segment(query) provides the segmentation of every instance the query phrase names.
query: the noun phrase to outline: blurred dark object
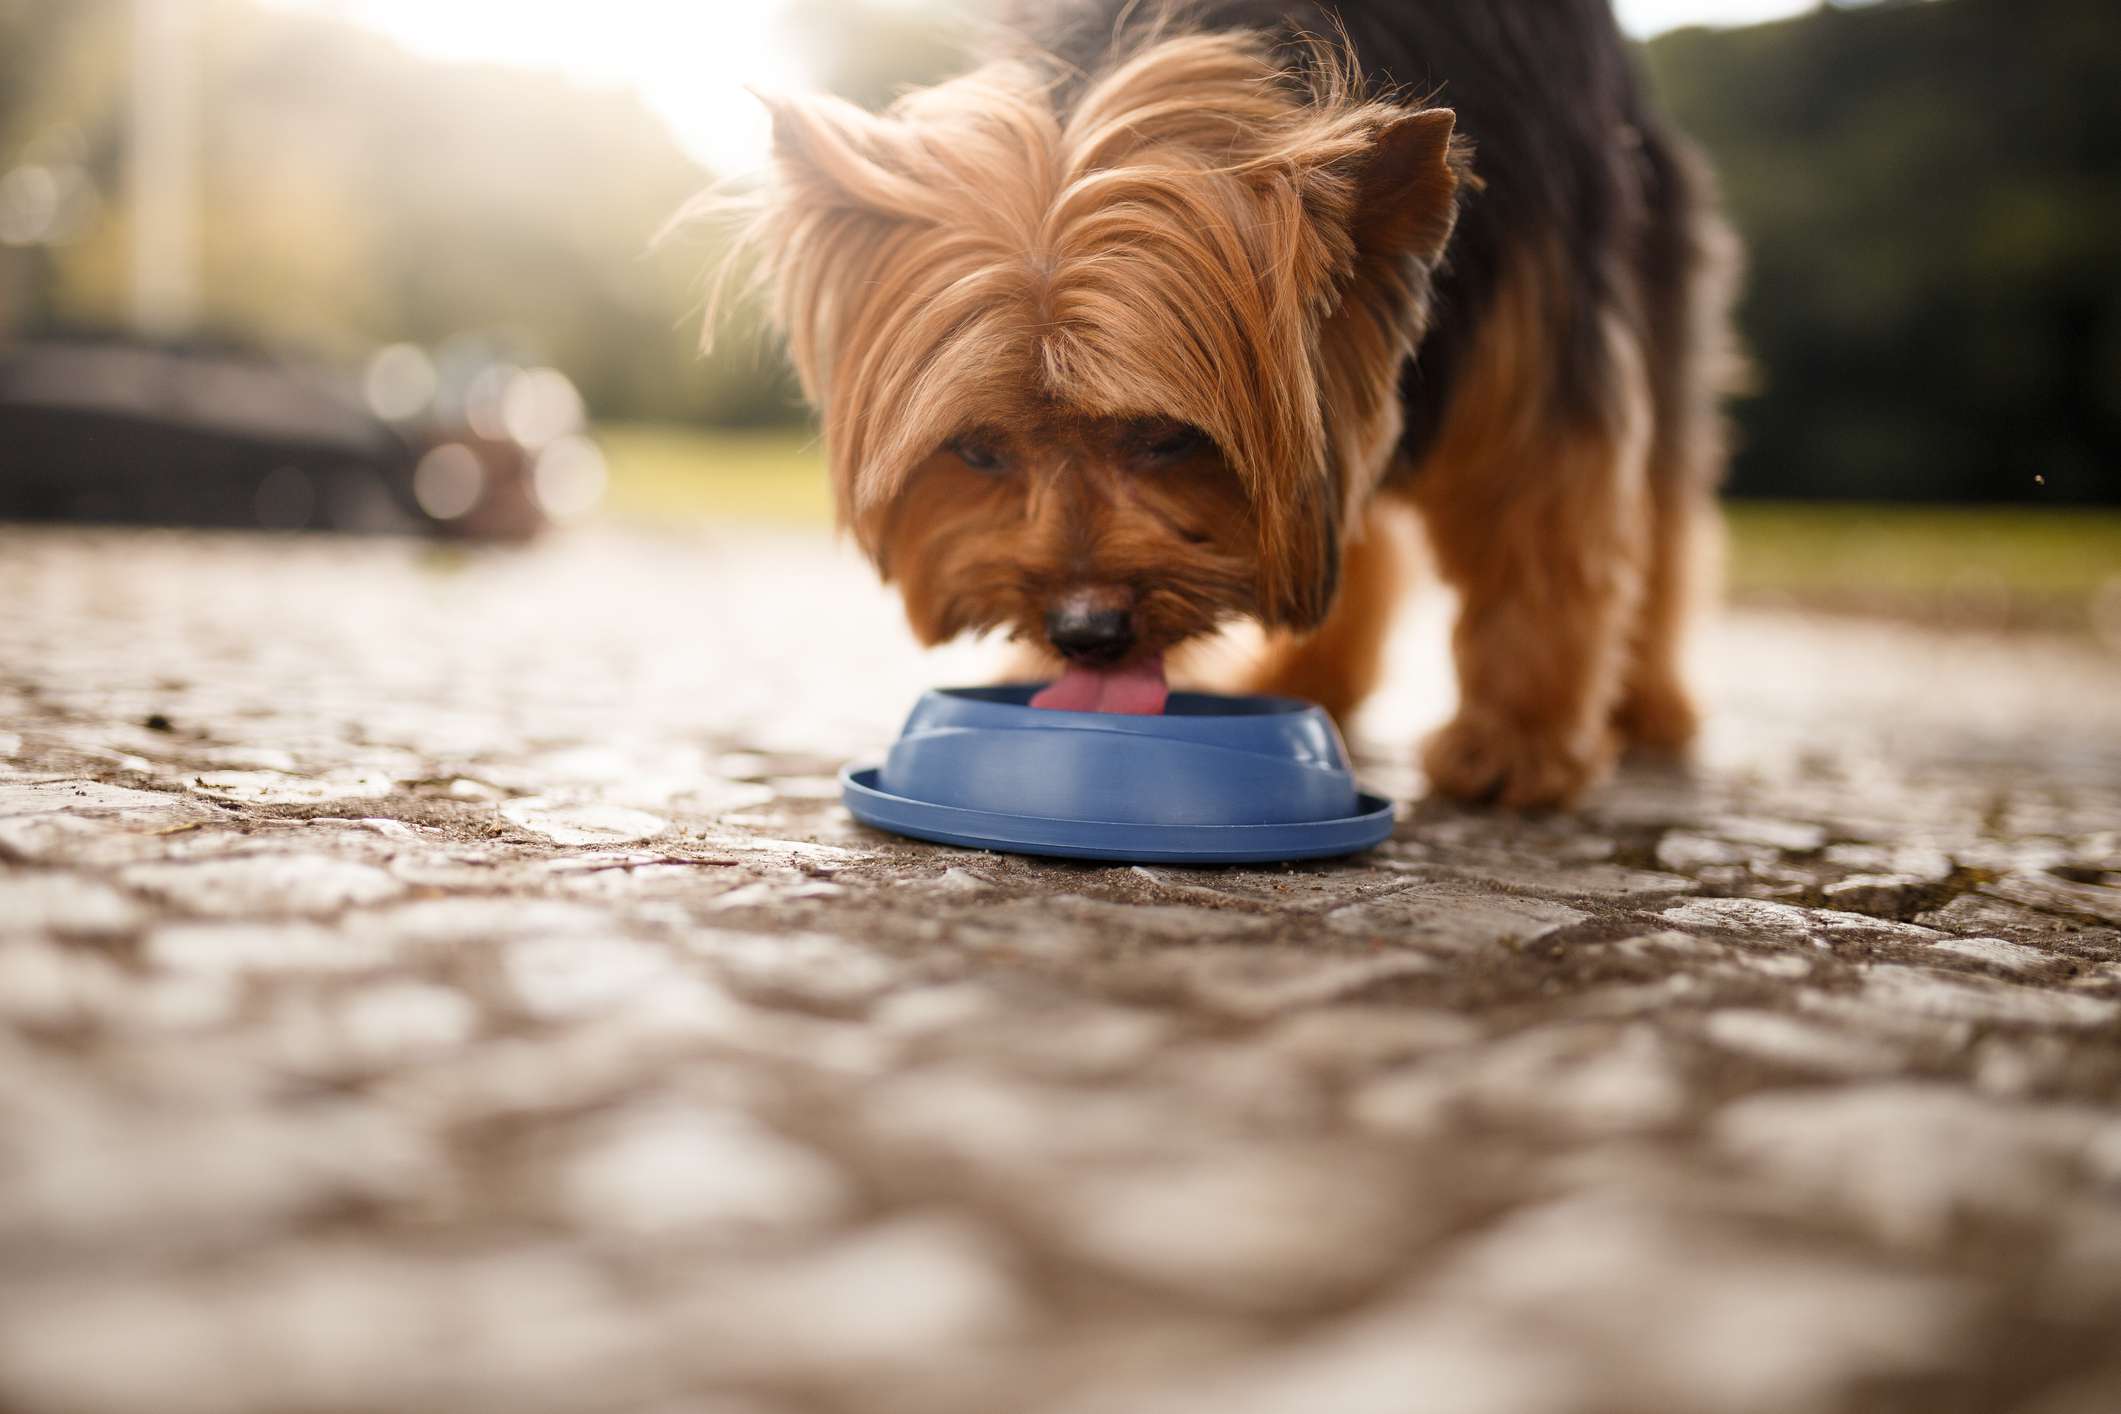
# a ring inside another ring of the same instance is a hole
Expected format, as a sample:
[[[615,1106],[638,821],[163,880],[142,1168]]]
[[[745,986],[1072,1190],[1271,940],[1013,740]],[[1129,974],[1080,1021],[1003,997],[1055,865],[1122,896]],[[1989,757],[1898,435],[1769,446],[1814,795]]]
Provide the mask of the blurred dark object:
[[[1745,29],[1675,31],[1645,47],[1662,101],[1710,153],[1750,252],[1751,275],[1740,323],[1760,371],[1758,395],[1740,405],[1736,493],[1791,498],[2121,504],[2121,201],[2121,29],[2113,0],[1884,0]]]
[[[591,508],[602,488],[602,461],[573,425],[552,421],[532,439],[511,435],[499,407],[511,390],[513,407],[539,410],[522,392],[562,387],[562,413],[580,401],[559,374],[495,366],[478,371],[471,386],[493,388],[494,417],[466,416],[461,396],[446,417],[427,396],[387,417],[371,406],[379,382],[371,369],[368,400],[354,383],[315,369],[241,350],[84,340],[38,342],[0,349],[0,518],[373,533],[426,533],[477,539],[527,540],[551,521]],[[417,350],[392,349],[399,364]]]
[[[416,452],[397,431],[323,379],[274,361],[238,352],[85,341],[32,343],[0,351],[0,518],[405,533],[426,523],[411,492]]]

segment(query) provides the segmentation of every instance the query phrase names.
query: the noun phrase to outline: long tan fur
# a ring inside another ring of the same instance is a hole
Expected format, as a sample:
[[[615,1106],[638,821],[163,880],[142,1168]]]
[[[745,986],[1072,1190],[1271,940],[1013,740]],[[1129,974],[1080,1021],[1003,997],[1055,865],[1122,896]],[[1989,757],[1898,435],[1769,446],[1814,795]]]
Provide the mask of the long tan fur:
[[[1272,622],[1313,624],[1326,610],[1331,548],[1383,468],[1376,451],[1397,429],[1386,370],[1403,358],[1419,327],[1347,296],[1356,282],[1395,286],[1411,302],[1449,234],[1459,165],[1449,113],[1362,100],[1345,63],[1322,63],[1308,85],[1292,81],[1256,36],[1222,32],[1162,38],[1114,67],[1060,115],[1038,70],[1002,59],[873,115],[831,98],[773,101],[776,177],[747,233],[805,392],[821,410],[841,518],[880,561],[882,514],[925,456],[965,426],[1011,423],[1034,401],[1097,419],[1155,415],[1197,425],[1215,441],[1249,499],[1258,534],[1258,610]],[[1414,220],[1377,233],[1389,249],[1364,250],[1357,213],[1365,169],[1386,161],[1395,181],[1427,184]]]
[[[1433,783],[1448,793],[1527,807],[1562,803],[1599,778],[1623,743],[1677,748],[1695,726],[1676,660],[1719,452],[1712,401],[1730,286],[1704,173],[1678,168],[1665,245],[1611,258],[1661,262],[1634,295],[1588,295],[1563,231],[1513,230],[1478,313],[1458,308],[1456,381],[1411,434],[1400,380],[1431,322],[1431,292],[1465,193],[1477,186],[1450,111],[1366,92],[1347,49],[1318,40],[1299,64],[1247,29],[1194,31],[1149,24],[1085,75],[1030,57],[1003,57],[872,114],[831,98],[773,99],[773,177],[746,203],[738,250],[766,291],[806,394],[821,412],[840,521],[903,595],[910,623],[924,641],[997,629],[1049,654],[1053,605],[1087,594],[1128,608],[1132,655],[1165,654],[1241,617],[1268,628],[1272,648],[1254,682],[1322,698],[1345,715],[1372,686],[1402,578],[1392,538],[1360,533],[1390,499],[1419,509],[1439,568],[1463,597],[1455,646],[1464,706],[1424,757]]]

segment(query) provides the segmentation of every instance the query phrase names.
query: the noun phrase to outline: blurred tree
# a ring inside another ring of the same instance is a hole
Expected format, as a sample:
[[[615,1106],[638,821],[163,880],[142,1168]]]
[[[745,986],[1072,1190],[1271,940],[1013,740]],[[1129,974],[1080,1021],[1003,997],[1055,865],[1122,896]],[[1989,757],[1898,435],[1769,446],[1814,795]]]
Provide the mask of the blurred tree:
[[[1748,29],[1677,31],[1645,46],[1646,65],[1672,111],[1714,156],[1753,264],[1742,319],[1765,386],[1737,412],[1743,443],[1733,482],[1739,493],[1814,496],[2121,501],[2121,86],[2121,32],[2110,0],[1888,0]],[[802,416],[777,358],[738,323],[702,361],[693,320],[718,246],[711,232],[648,249],[663,221],[709,179],[636,99],[541,74],[420,61],[362,29],[239,0],[213,0],[205,59],[206,305],[213,330],[354,360],[377,342],[473,334],[573,374],[599,416],[772,423]],[[126,63],[125,0],[0,0],[0,171],[62,151],[102,195],[101,216],[68,244],[0,251],[0,329],[115,324],[124,308],[126,214],[119,180]],[[782,30],[826,87],[873,107],[956,66],[968,25],[930,5],[787,0]]]
[[[1763,392],[1738,409],[1742,440],[1733,488],[1742,493],[1828,497],[2121,501],[2121,95],[2121,29],[2111,0],[1889,0],[1859,9],[1823,8],[1791,21],[1740,30],[1674,32],[1647,45],[1648,65],[1669,109],[1710,151],[1750,251],[1751,275],[1741,321],[1763,375]]]
[[[600,416],[783,420],[797,416],[791,388],[774,361],[750,351],[706,364],[695,355],[703,257],[698,250],[651,251],[653,235],[710,176],[680,151],[662,121],[630,95],[524,71],[419,61],[380,37],[330,20],[223,0],[213,5],[203,48],[205,338],[267,344],[353,363],[379,342],[410,340],[433,345],[466,333],[515,356],[565,368]],[[104,193],[103,220],[44,261],[37,298],[0,304],[0,334],[10,318],[28,330],[116,327],[125,312],[129,218],[118,181],[126,80],[126,6],[116,0],[0,0],[0,173],[54,132],[79,137]]]
[[[729,424],[793,421],[801,416],[790,378],[740,314],[711,359],[698,358],[696,317],[719,245],[712,231],[652,248],[654,235],[711,176],[681,152],[663,122],[632,96],[526,71],[421,61],[375,35],[332,20],[233,0],[212,0],[204,52],[204,335],[265,343],[352,362],[381,341],[442,342],[466,333],[519,358],[556,364],[574,377],[599,417],[686,418]],[[123,0],[0,0],[0,174],[49,133],[66,133],[83,148],[104,195],[103,218],[79,240],[49,252],[0,251],[0,331],[116,326],[125,310],[129,219],[119,185],[129,9]],[[782,24],[829,88],[872,103],[941,72],[955,59],[932,10],[796,0]]]
[[[117,186],[125,61],[121,0],[0,0],[0,336],[16,325],[37,327],[61,317],[60,287],[69,246],[108,209],[105,197]],[[59,213],[47,204],[58,196],[56,178],[66,179],[82,229],[52,229]]]
[[[56,76],[57,60],[79,51],[69,40],[85,30],[107,23],[116,7],[113,0],[0,0],[0,139],[12,147],[24,139],[19,125],[33,115],[45,88]]]

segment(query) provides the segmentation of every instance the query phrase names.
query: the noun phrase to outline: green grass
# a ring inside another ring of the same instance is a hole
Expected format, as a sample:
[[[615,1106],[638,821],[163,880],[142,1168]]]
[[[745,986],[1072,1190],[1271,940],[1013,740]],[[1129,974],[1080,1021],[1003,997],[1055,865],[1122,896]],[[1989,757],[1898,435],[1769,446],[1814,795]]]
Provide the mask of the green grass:
[[[1994,577],[2027,592],[2082,593],[2121,572],[2121,513],[2090,509],[1998,508],[1760,502],[1740,502],[1727,507],[1732,536],[1731,577],[1735,588],[1800,590],[1891,589],[1914,592],[1945,590],[1974,578]]]
[[[2094,594],[2121,580],[2121,512],[2079,508],[1916,506],[1871,504],[1742,502],[1730,505],[1729,584],[1738,598],[1778,598],[1821,607],[2074,626],[2085,622]]]
[[[1999,623],[2084,624],[2095,592],[2121,578],[2121,512],[2085,509],[1943,507],[1860,504],[1741,502],[1730,505],[1729,582],[1739,600],[1790,602],[1815,607]],[[821,525],[832,516],[821,448],[808,432],[785,430],[718,432],[677,426],[622,424],[599,429],[611,470],[610,509],[627,518],[665,521],[716,520]]]
[[[822,450],[813,433],[783,429],[717,431],[655,424],[621,424],[599,427],[596,436],[606,455],[610,476],[606,509],[627,518],[663,521],[700,519],[797,524],[830,524],[832,511]]]

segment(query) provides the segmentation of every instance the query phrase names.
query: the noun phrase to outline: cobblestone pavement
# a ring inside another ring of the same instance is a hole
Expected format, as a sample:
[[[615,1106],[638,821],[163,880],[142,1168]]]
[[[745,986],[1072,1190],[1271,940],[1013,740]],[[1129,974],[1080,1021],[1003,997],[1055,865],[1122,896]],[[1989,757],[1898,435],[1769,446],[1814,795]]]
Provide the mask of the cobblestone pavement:
[[[1706,649],[1719,727],[1697,775],[1631,773],[1577,817],[1528,821],[1415,803],[1389,846],[1358,862],[1265,871],[1074,867],[901,843],[854,826],[835,802],[833,769],[882,745],[917,688],[968,666],[914,654],[861,570],[811,542],[760,535],[588,536],[530,551],[444,555],[405,544],[0,531],[0,1410],[20,1411],[650,1411],[654,1414],[1347,1414],[2010,1409],[2105,1414],[2121,1400],[2121,660],[2068,646],[1737,614]],[[1415,646],[1404,694],[1369,716],[1369,779],[1410,800],[1420,784],[1402,764],[1436,672]]]

